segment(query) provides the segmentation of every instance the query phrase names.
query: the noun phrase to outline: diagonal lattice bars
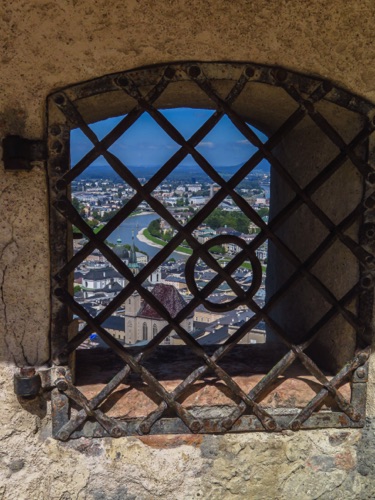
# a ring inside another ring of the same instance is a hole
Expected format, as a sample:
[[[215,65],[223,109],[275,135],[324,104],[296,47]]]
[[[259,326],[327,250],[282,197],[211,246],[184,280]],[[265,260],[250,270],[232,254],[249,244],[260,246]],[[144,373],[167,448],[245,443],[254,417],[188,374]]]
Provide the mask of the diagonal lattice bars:
[[[353,328],[362,347],[366,345],[369,318],[358,315],[365,307],[356,305],[357,312],[353,312],[353,303],[369,303],[373,292],[370,276],[374,260],[370,247],[348,235],[347,231],[367,217],[367,210],[373,206],[372,190],[373,168],[357,154],[359,148],[365,146],[374,129],[373,123],[365,114],[363,128],[346,144],[340,134],[318,110],[316,104],[327,99],[339,106],[345,106],[361,115],[366,111],[371,118],[374,110],[370,104],[348,99],[347,93],[329,84],[267,67],[243,65],[219,65],[223,80],[231,82],[230,89],[223,94],[214,88],[221,77],[209,77],[210,65],[181,64],[162,68],[153,74],[148,86],[138,73],[116,75],[100,87],[102,92],[122,92],[133,101],[133,106],[114,128],[100,141],[79,110],[79,100],[97,92],[95,85],[68,89],[51,96],[52,103],[50,120],[59,121],[62,132],[78,126],[92,144],[92,148],[70,171],[66,166],[69,136],[63,135],[57,140],[54,126],[50,163],[53,219],[56,227],[69,223],[75,225],[89,240],[73,257],[64,250],[55,255],[52,270],[55,283],[55,296],[62,306],[55,305],[57,317],[71,311],[87,324],[71,341],[53,332],[55,363],[64,365],[68,356],[94,331],[124,361],[124,366],[96,396],[89,401],[67,378],[56,385],[62,396],[75,402],[82,409],[70,418],[66,418],[55,435],[60,439],[81,435],[79,430],[87,419],[95,420],[105,435],[119,436],[124,434],[158,432],[218,432],[243,430],[243,424],[249,430],[262,428],[271,431],[288,427],[294,430],[311,425],[324,425],[319,418],[319,409],[329,395],[333,398],[343,416],[330,415],[331,422],[338,418],[347,425],[359,426],[364,419],[354,400],[348,401],[339,390],[339,386],[367,362],[368,350],[364,349],[329,379],[306,352],[329,322],[338,317],[342,318]],[[69,194],[70,184],[101,155],[135,193],[97,235],[72,205]],[[185,239],[196,255],[217,274],[174,318],[143,284],[152,273]],[[175,235],[136,276],[104,241],[142,202],[146,203],[176,231]],[[229,285],[241,303],[253,311],[253,316],[210,355],[181,324],[223,281]],[[146,111],[180,148],[167,161],[143,186],[121,159],[108,150]],[[219,363],[261,319],[265,322],[287,349],[270,371],[247,393]],[[245,215],[260,228],[260,233],[223,267],[210,254],[208,245],[200,244],[192,232],[229,195]],[[340,151],[303,189],[273,152],[287,134],[293,131],[307,115],[318,128]],[[202,209],[183,226],[152,193],[189,154],[202,170],[220,188]],[[121,291],[96,317],[92,317],[69,293],[69,276],[97,248],[107,260],[128,282]],[[271,241],[279,253],[293,266],[294,270],[262,307],[245,293],[231,274],[267,240]],[[280,87],[297,106],[265,143],[261,142],[234,106],[252,82]],[[134,353],[111,336],[101,324],[136,291],[167,323],[138,353]],[[229,180],[224,180],[196,147],[218,123],[223,116],[227,116],[244,137],[255,147],[256,151]],[[269,313],[302,278],[306,280],[324,299],[330,307],[303,335],[299,343],[290,342],[287,332]],[[186,140],[158,109],[159,101],[174,82],[192,82],[216,109],[212,116]],[[236,190],[237,185],[264,160],[268,160],[295,195],[267,224]],[[313,201],[312,195],[334,175],[348,159],[367,183],[365,202],[358,205],[337,224]],[[258,402],[272,385],[297,359],[322,388],[304,408],[282,418]],[[196,368],[170,393],[142,363],[173,331],[203,363]],[[98,408],[132,373],[139,374],[143,383],[161,399],[158,408],[134,423],[123,423],[106,415]],[[210,421],[198,417],[179,402],[186,392],[208,372],[214,373],[238,402],[230,413]],[[359,281],[339,299],[333,293],[312,270],[319,261],[337,241],[353,254],[364,272]],[[304,261],[300,260],[292,248],[284,243],[276,232],[301,206],[305,206],[329,232]],[[165,414],[167,410],[175,416],[176,422]],[[63,113],[55,116],[53,109]],[[67,225],[62,233],[67,234]]]

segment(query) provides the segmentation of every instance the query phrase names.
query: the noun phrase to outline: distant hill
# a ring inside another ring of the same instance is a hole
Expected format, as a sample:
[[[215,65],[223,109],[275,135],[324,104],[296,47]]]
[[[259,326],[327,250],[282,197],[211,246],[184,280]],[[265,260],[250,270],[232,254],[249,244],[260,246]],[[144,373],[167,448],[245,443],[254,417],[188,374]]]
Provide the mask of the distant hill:
[[[191,166],[180,165],[167,177],[174,180],[181,179],[189,179],[193,176],[197,181],[207,179],[208,177],[199,166],[195,165]],[[99,165],[97,166],[90,166],[88,170],[83,172],[79,177],[79,179],[84,179],[107,178],[115,180],[119,180],[120,176],[111,168],[105,165]],[[151,167],[132,166],[128,169],[138,178],[149,178],[155,174],[159,169],[160,167],[155,166]],[[238,165],[230,166],[219,166],[215,167],[216,171],[225,178],[231,177],[234,173],[238,171],[242,164]],[[264,162],[257,166],[254,172],[268,174],[270,169],[268,163]]]

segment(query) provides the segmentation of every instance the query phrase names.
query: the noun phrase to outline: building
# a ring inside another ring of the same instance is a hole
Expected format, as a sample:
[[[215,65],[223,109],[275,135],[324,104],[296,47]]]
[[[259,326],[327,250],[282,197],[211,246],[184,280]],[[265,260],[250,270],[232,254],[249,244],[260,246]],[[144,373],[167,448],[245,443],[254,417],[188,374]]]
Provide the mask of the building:
[[[168,323],[151,305],[142,300],[138,293],[134,293],[127,301],[125,305],[125,342],[129,344],[134,344],[140,342],[147,342],[150,340],[165,327]],[[155,285],[151,292],[155,299],[159,301],[173,319],[187,304],[176,288],[172,285],[168,285],[160,283]],[[191,313],[180,325],[190,333],[193,329],[193,319],[194,313]],[[164,340],[164,344],[175,343],[170,341],[174,331]]]

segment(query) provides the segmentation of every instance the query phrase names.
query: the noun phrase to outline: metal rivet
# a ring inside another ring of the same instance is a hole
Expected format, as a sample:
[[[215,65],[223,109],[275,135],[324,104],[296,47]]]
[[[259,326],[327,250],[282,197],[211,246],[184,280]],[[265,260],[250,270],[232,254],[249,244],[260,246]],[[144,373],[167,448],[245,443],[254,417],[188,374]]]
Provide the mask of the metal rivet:
[[[117,79],[117,83],[121,86],[125,87],[128,86],[129,82],[128,78],[124,76],[122,76]]]
[[[202,425],[201,424],[198,420],[194,420],[191,424],[190,427],[193,432],[197,432],[201,429]]]
[[[69,433],[65,431],[61,431],[60,433],[59,431],[58,437],[60,440],[65,441],[69,438]]]
[[[371,288],[373,283],[373,280],[371,276],[367,275],[368,276],[364,276],[361,280],[361,286],[366,289]]]
[[[272,431],[276,429],[276,422],[272,419],[266,419],[265,424],[267,429]]]
[[[298,420],[294,420],[291,424],[290,426],[291,430],[296,431],[300,430],[301,426],[301,422]]]
[[[278,68],[274,73],[275,79],[280,82],[282,82],[286,80],[288,75],[287,71],[281,68]]]
[[[121,428],[118,426],[116,426],[111,429],[110,433],[112,437],[116,437],[116,438],[121,436],[122,432]]]
[[[56,136],[58,136],[61,132],[61,127],[57,124],[53,124],[52,126],[51,124],[50,131],[51,135]]]
[[[149,424],[148,424],[144,422],[139,425],[139,430],[144,434],[148,434],[150,432],[150,428]]]
[[[60,141],[56,140],[58,141],[54,141],[51,146],[51,149],[58,153],[60,153],[61,152],[63,148],[63,144]]]
[[[361,367],[356,370],[356,376],[361,379],[365,378],[366,372],[364,368],[362,367]]]
[[[189,76],[193,78],[197,78],[200,75],[201,71],[199,67],[197,66],[191,66],[189,69]]]
[[[61,179],[57,181],[55,185],[57,190],[65,190],[67,186],[67,184],[65,180],[63,179]]]
[[[58,95],[54,97],[54,100],[56,104],[61,105],[65,103],[65,96],[62,94],[58,94]]]
[[[57,297],[62,297],[64,294],[64,289],[62,288],[56,288],[54,291],[54,295]]]
[[[164,72],[164,74],[165,78],[170,79],[172,79],[174,77],[175,73],[175,69],[168,67],[167,67]]]
[[[66,391],[68,388],[68,384],[66,380],[62,378],[55,380],[55,386],[56,386],[58,390],[62,391]]]
[[[245,71],[246,76],[249,78],[253,77],[255,73],[255,71],[253,67],[249,66],[248,66]]]

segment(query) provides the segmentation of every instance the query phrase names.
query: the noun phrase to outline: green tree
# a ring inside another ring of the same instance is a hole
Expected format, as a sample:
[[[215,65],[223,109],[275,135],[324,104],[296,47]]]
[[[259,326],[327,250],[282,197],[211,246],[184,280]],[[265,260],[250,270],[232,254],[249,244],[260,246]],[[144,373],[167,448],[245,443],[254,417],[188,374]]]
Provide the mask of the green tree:
[[[210,248],[210,252],[217,254],[225,254],[225,249],[220,245],[216,245]]]
[[[265,207],[258,209],[257,211],[260,217],[264,217],[269,215],[269,208]]]
[[[149,225],[148,226],[148,230],[151,235],[155,237],[160,238],[161,236],[160,221],[161,223],[160,219],[156,219],[156,220],[151,221]]]

